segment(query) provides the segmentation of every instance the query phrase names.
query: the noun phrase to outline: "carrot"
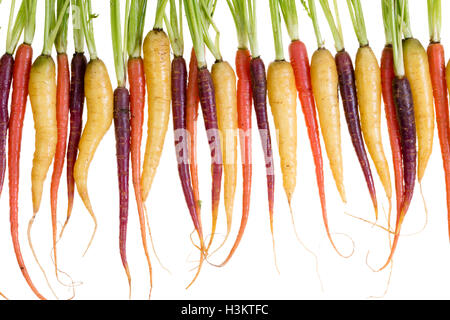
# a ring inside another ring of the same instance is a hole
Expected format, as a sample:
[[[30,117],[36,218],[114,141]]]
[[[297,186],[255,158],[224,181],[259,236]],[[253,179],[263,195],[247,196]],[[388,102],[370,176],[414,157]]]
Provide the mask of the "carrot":
[[[329,6],[328,0],[319,0],[322,7],[333,35],[337,52],[335,59],[338,75],[340,91],[343,103],[344,111],[348,129],[352,142],[354,148],[364,175],[366,182],[372,201],[375,212],[376,218],[378,217],[377,202],[375,189],[369,162],[364,145],[359,114],[355,79],[355,75],[351,58],[345,50],[343,40],[338,13],[336,0],[334,0],[334,5],[336,13],[336,23]]]
[[[141,176],[141,188],[142,198],[145,203],[158,167],[162,151],[167,130],[170,113],[171,88],[170,83],[170,47],[169,40],[166,34],[162,29],[162,17],[167,0],[158,0],[157,9],[158,14],[155,20],[154,28],[146,36],[143,44],[145,76],[147,85],[148,99],[148,125],[147,140],[144,158],[143,169]]]
[[[15,254],[20,269],[28,285],[35,295],[40,299],[46,299],[36,288],[31,279],[22,256],[19,239],[18,210],[19,174],[20,155],[23,124],[25,113],[28,94],[28,88],[33,52],[31,45],[34,37],[35,27],[35,15],[37,1],[27,4],[26,22],[24,32],[24,43],[19,46],[16,53],[15,62],[13,73],[13,81],[12,85],[13,89],[11,99],[11,111],[9,125],[8,148],[8,168],[9,190],[10,214],[11,235]]]
[[[62,25],[58,33],[55,44],[57,51],[57,77],[56,100],[57,141],[51,184],[51,211],[52,219],[53,253],[55,265],[55,274],[58,275],[56,242],[57,238],[57,199],[59,184],[63,169],[66,154],[67,134],[68,119],[70,92],[70,74],[67,53],[66,55],[67,47],[68,11],[64,15]],[[64,0],[58,0],[58,14],[64,4]]]
[[[141,56],[142,46],[142,39],[144,23],[147,5],[147,0],[139,1],[133,0],[131,3],[130,15],[128,29],[128,52],[129,56],[127,68],[128,72],[130,91],[130,107],[131,119],[130,124],[131,128],[131,139],[130,143],[131,153],[132,178],[138,211],[142,243],[149,271],[150,285],[150,289],[152,286],[152,267],[149,255],[146,236],[144,204],[142,200],[140,175],[141,161],[141,152],[142,130],[144,118],[145,98],[145,80],[144,63]]]
[[[67,186],[68,202],[66,219],[60,233],[59,238],[61,238],[72,214],[75,186],[74,174],[73,174],[75,162],[78,154],[78,147],[82,131],[82,121],[85,97],[84,88],[84,81],[87,63],[87,60],[84,54],[84,36],[82,28],[74,27],[73,32],[75,51],[71,61],[71,70],[70,87],[69,100],[70,122],[69,140],[67,147],[67,166],[66,170],[67,174]],[[79,8],[81,8],[81,0],[74,0],[73,4]]]
[[[79,194],[94,223],[94,230],[84,254],[87,252],[94,238],[97,228],[97,221],[89,198],[87,186],[87,180],[89,167],[98,146],[104,136],[109,129],[113,119],[113,92],[108,72],[104,63],[98,58],[94,40],[92,20],[87,18],[91,16],[91,4],[89,0],[81,5],[82,23],[83,29],[90,55],[90,61],[87,66],[85,76],[85,93],[88,113],[87,120],[80,139],[79,146],[79,153],[74,166],[74,178],[77,188]]]
[[[447,86],[444,48],[440,42],[440,31],[438,27],[440,23],[440,1],[429,1],[428,6],[430,25],[430,43],[427,50],[431,80],[433,90],[434,102],[436,114],[436,119],[445,175],[445,179],[447,199],[447,208],[449,220],[449,234],[450,232],[450,145],[448,99],[446,88]]]

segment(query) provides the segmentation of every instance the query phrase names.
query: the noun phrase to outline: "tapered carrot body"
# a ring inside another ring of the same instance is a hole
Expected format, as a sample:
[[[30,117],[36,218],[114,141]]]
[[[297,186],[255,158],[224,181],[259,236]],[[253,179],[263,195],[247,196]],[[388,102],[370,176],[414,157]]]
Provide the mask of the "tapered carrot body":
[[[121,258],[125,271],[127,275],[129,284],[131,285],[131,279],[127,261],[126,248],[126,244],[128,217],[129,195],[129,172],[130,150],[130,99],[128,89],[119,86],[114,92],[114,123],[116,143],[116,154],[118,175],[119,195],[119,201],[120,211],[119,216],[120,220],[119,229],[119,245]]]
[[[343,180],[343,164],[341,146],[340,113],[339,109],[338,86],[338,75],[334,58],[328,50],[323,47],[315,51],[311,59],[311,82],[317,108],[321,130],[324,141],[325,148],[328,156],[330,166],[335,183],[342,200],[346,202],[345,190]]]
[[[430,43],[427,50],[433,92],[437,126],[443,162],[445,177],[447,204],[447,208],[449,220],[450,221],[450,143],[449,122],[448,97],[446,89],[447,85],[446,81],[445,58],[443,46],[439,43]],[[449,234],[450,232],[450,223],[449,224]]]
[[[355,64],[355,78],[361,123],[361,127],[367,149],[372,159],[385,191],[386,197],[390,200],[392,196],[392,188],[390,178],[389,167],[384,153],[381,135],[381,75],[379,66],[376,58],[372,50],[369,46],[363,46],[358,49]]]
[[[187,90],[186,122],[186,127],[189,134],[189,157],[191,181],[196,205],[196,210],[200,218],[200,206],[199,187],[198,176],[197,153],[197,124],[199,100],[198,77],[198,66],[194,48],[192,48],[190,57]]]
[[[7,133],[9,118],[8,107],[9,97],[11,86],[13,74],[14,64],[14,59],[11,54],[5,53],[0,59],[0,195],[3,187],[6,169],[6,151]]]
[[[373,180],[369,162],[364,145],[361,129],[360,119],[358,109],[358,105],[355,80],[355,76],[352,62],[348,53],[344,49],[336,54],[335,58],[338,74],[340,91],[342,99],[347,125],[352,142],[354,148],[362,169],[369,191],[375,211],[376,217],[378,217],[376,193]]]
[[[218,126],[220,134],[221,147],[223,159],[224,177],[224,200],[227,219],[227,231],[225,239],[229,235],[231,228],[237,177],[237,136],[238,132],[237,105],[236,76],[231,66],[226,62],[217,62],[212,66],[211,75],[213,82],[215,93],[217,110]]]
[[[141,145],[144,119],[145,97],[145,78],[144,63],[142,58],[132,58],[128,60],[128,73],[130,89],[130,106],[131,118],[130,122],[131,130],[131,139],[130,143],[131,153],[132,180],[134,188],[139,218],[141,237],[146,258],[150,274],[150,285],[152,285],[152,269],[147,244],[145,224],[145,217],[144,206],[141,193],[140,171],[141,165]]]
[[[147,199],[160,159],[168,126],[170,114],[171,85],[170,82],[170,46],[169,39],[163,30],[153,30],[148,33],[143,44],[145,75],[147,84],[148,100],[148,130],[146,147],[145,151],[143,169],[141,177],[141,189],[143,201]]]
[[[85,76],[85,91],[87,107],[87,119],[79,144],[79,153],[74,168],[74,177],[78,192],[86,208],[94,221],[94,230],[88,248],[92,242],[97,227],[96,218],[89,198],[87,184],[88,173],[89,167],[98,146],[104,136],[110,127],[113,119],[113,92],[110,80],[105,64],[99,59],[95,59],[90,61],[87,66]]]
[[[69,102],[70,120],[70,126],[69,139],[67,149],[67,182],[68,204],[66,220],[61,231],[61,236],[71,216],[73,206],[75,186],[74,173],[74,167],[78,152],[78,147],[82,131],[82,121],[85,96],[84,81],[87,63],[84,53],[75,53],[72,58],[71,65],[70,94]]]
[[[267,82],[269,102],[277,131],[277,138],[281,164],[281,169],[283,176],[283,184],[289,204],[291,204],[292,196],[294,192],[296,184],[297,164],[297,124],[296,101],[297,92],[296,92],[294,72],[290,63],[285,61],[274,61],[269,66],[267,76]]]
[[[222,174],[223,168],[222,166],[223,162],[222,156],[220,136],[218,128],[217,112],[216,107],[215,89],[211,75],[206,67],[198,70],[198,82],[200,102],[209,145],[210,149],[211,161],[212,187],[212,223],[210,240],[205,250],[208,251],[213,241],[215,233],[220,199]]]
[[[57,80],[56,103],[57,138],[57,142],[51,184],[51,204],[52,220],[53,242],[53,250],[55,266],[55,272],[57,269],[57,250],[56,246],[57,234],[57,200],[59,184],[62,173],[65,160],[67,139],[68,114],[69,112],[70,88],[70,73],[67,55],[64,52],[57,55]]]
[[[403,178],[403,163],[401,149],[401,141],[399,125],[396,114],[396,110],[394,102],[392,83],[395,76],[394,72],[393,55],[392,45],[387,45],[383,50],[381,60],[381,64],[380,68],[381,76],[382,94],[385,107],[385,112],[393,161],[397,208],[397,216],[401,211],[401,207],[403,200],[404,185]]]
[[[427,55],[425,50],[419,41],[413,38],[409,38],[403,42],[405,74],[410,83],[414,104],[414,112],[417,131],[418,147],[418,167],[417,174],[419,182],[422,180],[432,151],[434,130],[434,121],[433,94],[430,75]]]
[[[30,277],[22,256],[20,246],[18,230],[18,203],[19,181],[19,175],[20,155],[22,136],[23,123],[27,102],[29,81],[33,51],[31,46],[24,43],[19,46],[16,53],[16,62],[14,66],[11,105],[11,110],[9,126],[8,147],[8,171],[9,185],[10,215],[11,233],[14,250],[20,269],[27,283],[31,289],[39,299],[45,299],[40,293],[34,285]]]
[[[58,133],[58,129],[56,117],[56,90],[57,92],[55,65],[51,57],[42,55],[34,62],[30,72],[29,93],[32,111],[35,124],[36,137],[35,142],[35,151],[33,159],[32,176],[32,189],[33,211],[36,214],[39,210],[43,188],[43,184],[50,166],[54,158],[57,144]]]
[[[256,118],[265,160],[268,200],[270,224],[271,231],[273,235],[273,217],[274,195],[275,182],[274,167],[271,138],[267,112],[267,84],[265,66],[263,60],[259,57],[257,58],[252,58],[250,66],[253,100]]]

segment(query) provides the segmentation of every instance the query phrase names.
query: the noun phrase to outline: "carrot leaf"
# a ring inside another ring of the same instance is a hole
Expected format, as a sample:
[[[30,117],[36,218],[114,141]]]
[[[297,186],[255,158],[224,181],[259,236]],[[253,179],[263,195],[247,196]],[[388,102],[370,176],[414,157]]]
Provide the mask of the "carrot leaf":
[[[57,34],[55,42],[55,46],[58,53],[65,53],[67,50],[67,39],[68,27],[69,11],[69,7],[66,7],[65,12],[62,11],[65,5],[66,0],[58,0],[57,3],[57,11],[58,15],[63,14],[62,22]]]
[[[279,4],[278,0],[269,0],[270,11],[271,15],[272,27],[274,40],[275,52],[275,60],[280,61],[284,60],[284,54],[282,38],[281,27],[281,19],[279,9]]]
[[[305,0],[301,0],[301,3],[305,9],[307,11],[308,15],[312,21],[315,34],[318,47],[318,48],[322,48],[324,45],[324,41],[323,41],[317,16],[317,12],[315,4],[315,0],[308,0],[308,5]]]
[[[11,4],[11,9],[8,27],[7,39],[6,44],[6,52],[12,55],[14,52],[24,28],[26,19],[26,5],[25,1],[22,1],[21,5],[17,14],[14,24],[12,24],[12,20],[14,9],[14,0]]]
[[[368,42],[366,28],[360,0],[347,0],[347,4],[354,29],[360,46],[367,46]]]
[[[257,34],[257,28],[256,9],[256,5],[257,1],[251,0],[247,0],[248,22],[247,26],[248,30],[248,37],[250,45],[252,57],[256,58],[260,56],[259,52],[259,48]]]
[[[182,14],[178,15],[175,0],[170,0],[170,19],[164,14],[164,18],[169,37],[174,55],[178,57],[183,56],[184,46],[183,36],[182,29]],[[179,12],[182,13],[182,1],[179,1]]]
[[[167,4],[168,0],[158,0],[157,2],[157,6],[155,18],[155,21],[153,29],[156,30],[162,30],[165,8]]]
[[[71,1],[72,11],[72,15],[73,35],[75,52],[80,53],[84,52],[84,40],[85,42],[84,36],[81,19],[82,20],[81,12],[82,4],[82,0],[73,0]]]
[[[428,15],[429,29],[430,37],[430,41],[435,42],[440,42],[440,34],[442,17],[441,16],[441,0],[427,0]]]
[[[238,42],[238,48],[243,49],[247,49],[248,45],[248,35],[247,28],[248,22],[247,7],[245,3],[246,0],[227,0],[228,5],[234,21],[236,27]]]
[[[61,10],[56,21],[55,20],[55,0],[46,0],[46,11],[44,39],[44,46],[42,54],[47,55],[51,55],[51,49],[55,41],[58,32],[60,28],[67,10],[70,0],[65,0],[64,4],[61,8]]]
[[[81,8],[81,19],[83,30],[91,60],[97,59],[97,54],[95,42],[94,32],[92,20],[98,16],[92,14],[92,8],[90,0],[82,0],[80,10]]]
[[[396,0],[382,0],[385,2],[384,4],[389,13],[389,22],[385,26],[390,32],[392,41],[393,51],[394,65],[394,69],[395,75],[402,78],[405,74],[403,58],[402,39],[402,25],[404,10],[406,4],[407,3],[403,2],[403,7],[396,6]]]
[[[338,52],[344,50],[344,43],[343,36],[338,10],[337,4],[336,0],[333,1],[334,5],[335,17],[334,17],[329,4],[329,0],[319,0],[320,3],[332,33],[335,44],[335,47]]]
[[[291,41],[299,40],[298,25],[298,16],[296,7],[295,0],[279,0],[279,2],[281,10]]]
[[[130,11],[128,19],[127,44],[127,48],[129,56],[133,58],[137,58],[141,55],[143,35],[143,31],[145,23],[146,10],[147,6],[147,0],[132,0],[131,2]]]
[[[113,45],[114,61],[116,76],[118,83],[118,87],[124,87],[126,83],[126,76],[124,58],[123,50],[122,45],[121,20],[120,15],[120,0],[111,0],[110,3],[111,27],[112,43]],[[129,2],[129,0],[126,1]]]

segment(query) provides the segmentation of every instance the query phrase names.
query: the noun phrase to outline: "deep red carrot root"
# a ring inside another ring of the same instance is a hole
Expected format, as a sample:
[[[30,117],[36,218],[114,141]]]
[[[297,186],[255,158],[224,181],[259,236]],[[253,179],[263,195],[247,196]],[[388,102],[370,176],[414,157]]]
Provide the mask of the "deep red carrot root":
[[[416,160],[417,156],[416,145],[416,134],[414,110],[412,95],[410,85],[408,79],[405,77],[394,77],[392,85],[394,101],[397,113],[397,118],[399,123],[401,140],[401,148],[403,160],[404,176],[404,190],[403,199],[400,212],[398,214],[395,230],[394,238],[390,254],[386,263],[378,271],[383,270],[391,261],[398,243],[402,223],[407,211],[413,195],[416,173]]]
[[[393,89],[392,84],[395,76],[394,72],[393,53],[392,45],[387,45],[383,50],[381,60],[381,65],[380,67],[381,75],[382,93],[385,107],[385,111],[391,149],[393,160],[393,164],[395,180],[396,197],[397,205],[397,214],[401,213],[401,207],[403,200],[404,185],[403,180],[403,163],[401,149],[401,142],[399,125],[397,120],[393,94]],[[390,224],[390,220],[389,218],[388,224]]]
[[[131,293],[131,278],[127,261],[126,248],[127,227],[128,219],[129,193],[129,187],[128,183],[129,179],[130,142],[130,99],[128,90],[123,87],[119,87],[114,92],[114,123],[116,143],[116,152],[118,176],[120,206],[119,245],[121,258],[128,280]]]
[[[251,73],[252,90],[254,107],[264,155],[265,157],[266,172],[268,196],[270,227],[273,241],[274,243],[273,222],[274,190],[275,184],[274,165],[270,129],[268,120],[267,109],[267,84],[265,66],[263,61],[260,57],[251,59],[250,69]]]
[[[446,77],[445,72],[445,58],[443,46],[439,43],[430,43],[427,50],[431,80],[433,89],[433,93],[435,104],[436,118],[439,138],[443,162],[444,171],[445,175],[446,193],[448,217],[449,222],[448,226],[450,235],[450,139],[449,141],[450,135],[448,101]]]
[[[26,108],[28,93],[28,86],[32,60],[33,51],[30,45],[26,44],[21,44],[17,50],[16,55],[16,62],[14,66],[13,77],[13,86],[9,127],[8,146],[8,169],[10,201],[10,215],[11,233],[13,245],[18,264],[27,283],[31,289],[39,299],[45,299],[40,293],[34,285],[29,275],[22,256],[20,247],[18,231],[18,203],[19,181],[19,175],[20,153],[22,136],[23,122]]]
[[[87,60],[84,53],[75,53],[72,58],[71,65],[70,93],[69,98],[70,124],[69,140],[67,150],[67,182],[68,204],[66,220],[61,230],[60,237],[61,237],[69,221],[72,211],[74,198],[75,184],[73,173],[74,167],[78,152],[78,145],[80,140],[82,129],[82,117],[83,113],[85,96],[84,91],[84,77],[87,64]]]
[[[55,274],[58,275],[57,260],[57,251],[56,247],[57,237],[57,206],[58,190],[61,176],[63,170],[66,151],[67,132],[70,91],[70,73],[67,55],[65,53],[57,54],[57,65],[58,69],[57,74],[57,100],[56,113],[58,132],[58,138],[55,155],[51,183],[51,207],[52,227],[53,249],[55,268]]]
[[[0,195],[3,187],[6,169],[6,152],[7,132],[9,119],[8,108],[9,97],[13,74],[14,64],[14,59],[12,55],[5,53],[0,59]]]
[[[237,87],[237,100],[238,124],[240,141],[243,183],[243,196],[242,215],[240,227],[234,244],[227,257],[219,266],[224,266],[230,260],[237,249],[242,238],[247,224],[250,208],[251,183],[252,175],[252,149],[251,145],[252,141],[251,129],[252,99],[252,89],[250,65],[251,63],[251,56],[249,50],[245,49],[237,49],[235,61],[236,67],[236,73],[238,78]]]
[[[336,54],[335,59],[338,73],[340,90],[348,129],[351,137],[352,143],[361,166],[373,204],[376,216],[378,220],[378,214],[376,194],[375,188],[369,162],[364,145],[361,129],[358,107],[354,70],[351,58],[344,49]]]
[[[152,286],[152,270],[146,237],[144,205],[141,194],[140,170],[141,166],[141,145],[143,129],[145,101],[145,77],[144,66],[142,58],[133,58],[128,60],[128,71],[130,90],[130,105],[131,119],[130,123],[131,127],[131,155],[132,179],[138,211],[141,235],[142,242],[148,265],[150,277],[150,286]]]
[[[210,147],[212,180],[212,223],[210,240],[206,248],[207,253],[213,241],[216,227],[220,198],[222,174],[222,166],[223,162],[217,118],[214,88],[210,72],[207,68],[198,69],[198,82],[200,102],[202,110],[208,141]]]
[[[196,208],[199,219],[201,222],[199,190],[197,156],[197,129],[198,109],[199,101],[198,76],[198,65],[194,48],[192,48],[189,66],[189,71],[187,89],[186,123],[186,127],[189,134],[189,153],[190,173]]]

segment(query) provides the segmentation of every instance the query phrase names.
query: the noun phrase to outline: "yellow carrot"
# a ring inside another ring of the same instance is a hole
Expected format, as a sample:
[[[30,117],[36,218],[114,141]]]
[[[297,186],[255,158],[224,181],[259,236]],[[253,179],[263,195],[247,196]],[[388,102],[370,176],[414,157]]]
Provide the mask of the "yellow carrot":
[[[230,233],[231,228],[237,176],[237,130],[238,126],[237,119],[237,104],[236,77],[232,67],[226,62],[221,61],[216,63],[212,66],[211,74],[214,85],[218,118],[218,126],[221,136],[220,138],[223,156],[224,168],[224,199],[227,222],[227,232],[224,242]]]
[[[335,183],[342,200],[346,203],[346,198],[343,177],[343,164],[341,146],[340,113],[339,109],[338,86],[338,75],[334,58],[330,52],[326,48],[321,48],[315,51],[311,59],[311,80],[319,117],[320,126],[330,166]]]
[[[148,96],[148,125],[147,140],[141,179],[141,189],[143,202],[147,199],[160,159],[168,126],[170,114],[171,88],[170,42],[166,34],[163,30],[154,29],[148,33],[144,41],[143,49],[144,55],[144,65]]]
[[[113,91],[109,76],[105,64],[99,59],[95,59],[90,61],[86,68],[85,79],[85,92],[87,107],[87,121],[79,143],[79,153],[74,168],[74,178],[78,192],[86,208],[94,221],[94,230],[92,236],[88,245],[87,250],[92,242],[97,228],[97,222],[88,194],[87,184],[88,170],[96,150],[100,142],[110,127],[113,119]]]
[[[384,152],[382,142],[380,125],[381,121],[381,78],[380,69],[376,58],[372,50],[369,46],[361,46],[358,50],[355,63],[355,79],[357,90],[357,94],[359,106],[361,123],[361,128],[368,151],[374,163],[389,202],[391,201],[392,193],[392,188],[390,178],[389,167]]]
[[[294,75],[292,67],[290,63],[286,61],[274,61],[269,65],[267,77],[267,81],[269,102],[275,125],[277,132],[277,139],[280,157],[283,180],[283,184],[290,206],[296,183],[297,153],[297,123],[296,104],[297,94]]]
[[[403,42],[405,71],[406,76],[410,82],[414,105],[414,112],[417,132],[418,144],[418,180],[421,181],[424,175],[427,164],[432,151],[434,128],[434,117],[433,92],[429,70],[428,57],[426,51],[418,40],[413,38],[408,38]]]

